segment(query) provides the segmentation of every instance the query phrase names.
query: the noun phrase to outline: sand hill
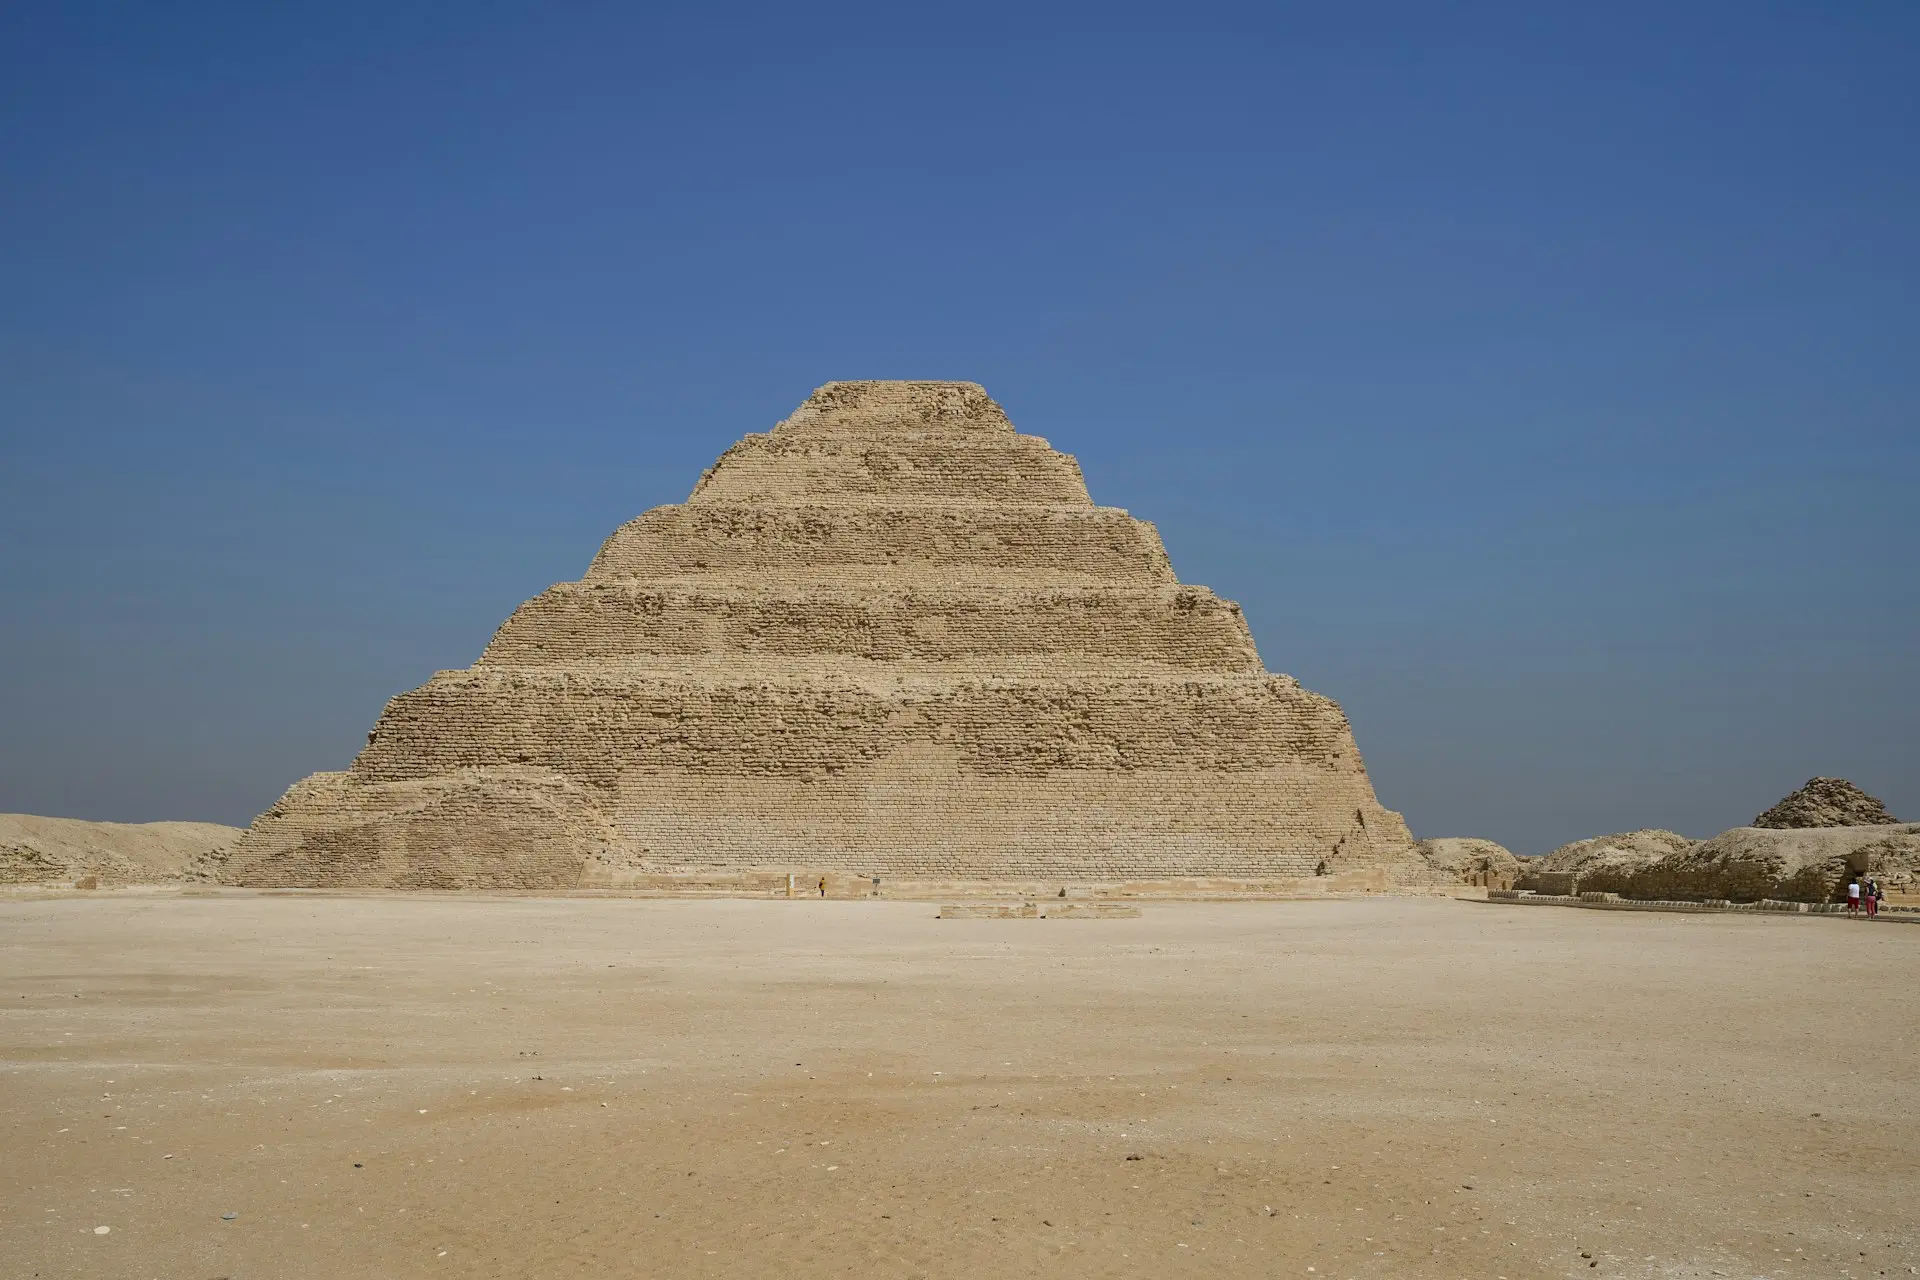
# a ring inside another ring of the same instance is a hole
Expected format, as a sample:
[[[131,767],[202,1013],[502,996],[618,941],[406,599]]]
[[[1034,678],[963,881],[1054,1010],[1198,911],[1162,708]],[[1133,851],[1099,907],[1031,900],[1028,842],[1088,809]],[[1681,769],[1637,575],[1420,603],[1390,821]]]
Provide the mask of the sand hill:
[[[304,779],[255,822],[223,874],[240,884],[546,887],[706,879],[757,871],[961,878],[1285,877],[1385,869],[1405,879],[1429,875],[1399,815],[1380,807],[1340,706],[1263,667],[1238,606],[1177,579],[1152,525],[1091,502],[1076,460],[1017,430],[974,383],[848,382],[822,386],[787,420],[728,449],[683,504],[652,509],[613,532],[580,580],[558,584],[515,611],[471,668],[445,672],[389,704],[350,770]]]
[[[191,864],[231,848],[243,834],[240,829],[217,824],[188,822],[112,823],[0,813],[0,884],[70,884],[92,877],[99,885],[150,884],[181,879]]]

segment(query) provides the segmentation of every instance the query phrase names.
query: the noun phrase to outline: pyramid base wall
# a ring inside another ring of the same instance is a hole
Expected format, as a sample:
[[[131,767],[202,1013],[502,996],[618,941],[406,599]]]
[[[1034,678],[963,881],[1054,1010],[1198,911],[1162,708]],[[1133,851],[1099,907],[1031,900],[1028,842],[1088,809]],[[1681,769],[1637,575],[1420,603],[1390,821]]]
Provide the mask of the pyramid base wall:
[[[654,771],[625,774],[610,795],[541,769],[473,769],[423,780],[372,782],[353,774],[319,774],[298,784],[252,826],[215,878],[251,888],[560,889],[595,887],[706,892],[728,883],[757,894],[788,875],[1014,886],[1021,892],[1062,884],[1216,880],[1248,883],[1358,876],[1382,884],[1423,884],[1432,878],[1399,815],[1379,807],[1363,774],[1298,765],[1231,773],[1168,770],[1068,771],[1021,778],[966,773],[931,743],[923,751],[818,779],[727,777]]]
[[[1383,893],[1421,893],[1454,896],[1485,896],[1485,889],[1411,883],[1381,868],[1324,876],[1240,878],[1185,877],[1133,880],[1092,880],[1072,878],[966,879],[908,876],[864,876],[817,868],[795,867],[692,874],[632,874],[612,883],[584,885],[570,892],[589,896],[806,899],[820,897],[819,881],[827,880],[826,898],[940,902],[958,899],[1037,902],[1140,900],[1306,900]]]
[[[1376,804],[1363,777],[1298,765],[1244,772],[1059,770],[1032,777],[967,773],[942,749],[929,745],[876,764],[815,780],[658,773],[622,777],[612,815],[617,847],[589,870],[596,881],[631,874],[689,874],[728,868],[803,867],[865,875],[1006,880],[1033,878],[1107,881],[1175,877],[1308,877],[1380,864],[1419,863],[1402,819]]]

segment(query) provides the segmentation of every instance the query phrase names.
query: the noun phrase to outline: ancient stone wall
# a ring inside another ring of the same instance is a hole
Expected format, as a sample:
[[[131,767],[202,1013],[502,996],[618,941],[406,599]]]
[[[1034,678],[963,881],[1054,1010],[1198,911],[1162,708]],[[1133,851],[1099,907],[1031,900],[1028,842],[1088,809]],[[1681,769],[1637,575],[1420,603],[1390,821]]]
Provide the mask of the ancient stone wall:
[[[1631,901],[1700,901],[1829,903],[1842,900],[1848,879],[1855,874],[1872,874],[1888,891],[1907,892],[1920,884],[1920,824],[1879,824],[1799,828],[1735,828],[1698,843],[1670,832],[1646,831],[1577,842],[1534,862],[1544,865],[1523,871],[1515,888],[1543,895],[1603,894]]]
[[[1380,868],[1406,879],[1431,878],[1398,815],[1379,807],[1341,708],[1262,666],[1237,605],[1177,581],[1154,527],[1091,501],[1076,461],[1015,428],[980,387],[962,383],[834,383],[820,389],[788,420],[727,450],[684,504],[651,510],[613,532],[580,581],[555,585],[512,614],[471,669],[446,672],[391,701],[350,770],[307,779],[260,818],[228,866],[227,878],[246,884],[549,887],[776,867],[951,879],[1056,876],[1088,880],[1339,875]]]
[[[1920,867],[1920,825],[1873,825],[1791,829],[1735,828],[1637,869],[1608,888],[1632,899],[1725,899],[1733,901],[1784,900],[1817,903],[1843,900],[1848,879],[1855,873],[1875,873],[1888,889],[1910,882],[1914,867]]]
[[[1515,880],[1515,888],[1555,894],[1589,891],[1619,892],[1631,875],[1658,860],[1693,847],[1698,842],[1677,833],[1661,829],[1644,829],[1570,842],[1541,857],[1526,860]]]

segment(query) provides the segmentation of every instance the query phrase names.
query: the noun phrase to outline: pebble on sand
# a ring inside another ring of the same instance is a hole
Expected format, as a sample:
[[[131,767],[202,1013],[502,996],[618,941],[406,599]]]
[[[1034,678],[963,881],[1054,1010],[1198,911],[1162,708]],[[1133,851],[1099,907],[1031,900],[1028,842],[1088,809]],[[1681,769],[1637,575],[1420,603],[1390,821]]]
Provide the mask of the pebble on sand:
[[[111,1229],[108,1225],[100,1225],[93,1228],[93,1233],[97,1235],[104,1235],[110,1233]]]

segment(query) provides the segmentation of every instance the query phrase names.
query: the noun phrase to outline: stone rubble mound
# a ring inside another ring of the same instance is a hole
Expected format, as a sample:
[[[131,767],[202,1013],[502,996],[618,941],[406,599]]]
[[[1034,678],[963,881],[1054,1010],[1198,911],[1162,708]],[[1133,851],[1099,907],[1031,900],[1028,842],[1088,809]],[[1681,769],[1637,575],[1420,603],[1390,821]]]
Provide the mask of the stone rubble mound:
[[[189,822],[112,823],[19,814],[0,814],[0,885],[70,885],[87,879],[102,887],[136,884],[157,884],[179,880],[199,860],[220,855],[236,844],[244,833],[240,829],[217,824]]]
[[[1605,889],[1633,899],[1832,902],[1843,899],[1847,882],[1856,874],[1872,874],[1888,892],[1912,892],[1920,875],[1920,824],[1787,829],[1750,827],[1736,828],[1655,861],[1605,883],[1582,881],[1580,890]]]
[[[1665,829],[1644,829],[1570,842],[1541,857],[1527,860],[1516,882],[1517,888],[1549,893],[1570,893],[1589,890],[1619,892],[1616,886],[1633,873],[1659,859],[1692,847],[1696,841]]]
[[[1503,846],[1493,841],[1474,838],[1432,838],[1418,841],[1415,846],[1416,853],[1434,870],[1436,880],[1442,883],[1455,883],[1501,889],[1512,888],[1523,868],[1522,861]]]
[[[578,581],[559,583],[517,609],[470,668],[443,672],[390,702],[349,770],[302,780],[255,822],[219,876],[241,885],[535,888],[630,884],[773,870],[963,879],[1054,877],[1103,881],[1200,877],[1284,878],[1361,871],[1403,881],[1430,876],[1399,815],[1380,807],[1340,706],[1263,667],[1238,606],[1176,578],[1154,526],[1091,501],[1076,460],[1017,430],[979,385],[954,382],[840,382],[821,387],[787,420],[728,449],[683,504],[652,509],[614,531]]]
[[[1833,902],[1843,898],[1847,882],[1856,875],[1872,875],[1887,892],[1920,892],[1920,826],[1876,818],[1852,825],[1805,821],[1810,816],[1885,814],[1878,802],[1838,779],[1816,779],[1762,817],[1776,816],[1776,825],[1733,828],[1698,843],[1672,832],[1649,830],[1574,842],[1526,864],[1514,884],[1517,889],[1550,894],[1601,892],[1640,901]]]
[[[1882,802],[1845,779],[1816,776],[1752,821],[1751,828],[1798,829],[1887,825],[1897,825],[1899,820],[1888,813]]]

